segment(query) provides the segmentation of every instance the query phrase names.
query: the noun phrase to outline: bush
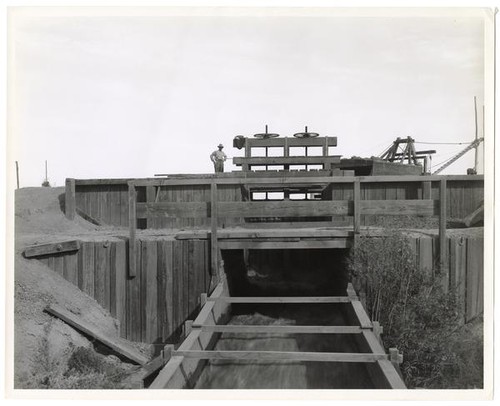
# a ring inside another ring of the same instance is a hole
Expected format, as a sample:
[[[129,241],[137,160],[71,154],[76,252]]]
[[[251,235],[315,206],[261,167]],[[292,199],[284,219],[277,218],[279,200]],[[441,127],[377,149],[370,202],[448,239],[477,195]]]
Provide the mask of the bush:
[[[123,382],[126,375],[126,371],[114,364],[106,360],[104,356],[97,353],[92,348],[69,346],[66,356],[56,358],[51,352],[48,337],[52,324],[47,324],[44,328],[44,335],[40,338],[34,361],[34,367],[29,376],[24,378],[20,385],[25,389],[118,389],[123,388]]]
[[[482,386],[482,337],[470,340],[461,325],[455,292],[445,293],[442,288],[439,270],[418,270],[415,253],[412,249],[407,238],[401,232],[389,231],[389,235],[382,237],[360,237],[357,241],[348,261],[352,282],[365,301],[365,305],[372,320],[379,321],[384,328],[384,342],[387,347],[397,347],[404,357],[401,369],[408,388],[465,388]],[[465,347],[465,341],[472,347]]]

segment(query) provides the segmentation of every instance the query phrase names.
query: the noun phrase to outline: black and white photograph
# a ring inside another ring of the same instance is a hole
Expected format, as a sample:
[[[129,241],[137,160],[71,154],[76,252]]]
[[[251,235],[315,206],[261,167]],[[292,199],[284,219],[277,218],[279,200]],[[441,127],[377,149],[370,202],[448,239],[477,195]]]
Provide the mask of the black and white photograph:
[[[342,8],[302,7],[7,7],[7,223],[7,330],[6,387],[9,397],[60,397],[89,399],[99,393],[109,399],[251,397],[357,400],[388,399],[493,400],[493,300],[494,42],[495,10],[490,8]]]

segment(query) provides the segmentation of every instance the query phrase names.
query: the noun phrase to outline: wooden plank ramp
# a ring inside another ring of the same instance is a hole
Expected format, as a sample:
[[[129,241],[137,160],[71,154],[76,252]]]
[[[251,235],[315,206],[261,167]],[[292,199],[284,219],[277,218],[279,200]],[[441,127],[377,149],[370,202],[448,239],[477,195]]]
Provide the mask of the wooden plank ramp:
[[[129,344],[118,337],[114,338],[102,332],[96,327],[74,314],[60,306],[55,304],[51,304],[44,309],[49,313],[65,322],[81,332],[99,341],[122,356],[123,356],[132,361],[141,365],[149,363],[149,358],[145,356]]]

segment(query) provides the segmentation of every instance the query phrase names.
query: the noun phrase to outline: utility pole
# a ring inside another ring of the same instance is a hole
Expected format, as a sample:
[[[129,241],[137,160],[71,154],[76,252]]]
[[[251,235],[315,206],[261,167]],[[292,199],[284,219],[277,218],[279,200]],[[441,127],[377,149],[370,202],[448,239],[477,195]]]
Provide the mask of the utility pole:
[[[478,139],[478,128],[477,111],[477,107],[476,96],[474,96],[474,108],[475,128],[475,141],[479,140]],[[479,165],[478,152],[478,148],[479,144],[477,143],[475,147],[475,158],[474,169],[475,173],[477,173],[478,165]]]
[[[18,161],[15,161],[16,169],[16,173],[17,185],[17,189],[19,189],[19,170]]]

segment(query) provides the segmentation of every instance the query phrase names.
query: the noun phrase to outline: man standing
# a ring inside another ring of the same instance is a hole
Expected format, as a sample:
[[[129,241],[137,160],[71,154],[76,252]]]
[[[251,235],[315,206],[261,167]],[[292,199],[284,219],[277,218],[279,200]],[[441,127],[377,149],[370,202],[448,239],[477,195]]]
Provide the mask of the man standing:
[[[224,172],[224,162],[227,158],[226,154],[222,151],[224,145],[220,144],[218,146],[218,150],[214,151],[210,156],[211,161],[214,163],[215,172]]]

